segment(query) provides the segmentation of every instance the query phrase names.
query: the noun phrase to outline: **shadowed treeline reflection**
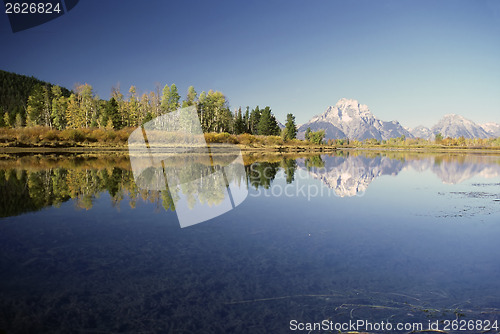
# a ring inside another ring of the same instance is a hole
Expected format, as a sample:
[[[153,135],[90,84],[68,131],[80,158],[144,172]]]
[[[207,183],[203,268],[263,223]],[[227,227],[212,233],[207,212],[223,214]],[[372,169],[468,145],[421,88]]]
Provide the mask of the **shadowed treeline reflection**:
[[[99,197],[101,193],[106,192],[110,195],[113,207],[118,207],[125,197],[133,209],[138,199],[151,202],[168,209],[173,208],[173,201],[168,191],[159,191],[141,190],[135,185],[132,173],[126,158],[72,158],[56,159],[52,157],[27,157],[16,160],[8,160],[0,162],[0,217],[12,216],[27,212],[36,211],[48,206],[58,206],[73,198],[76,208],[91,210],[95,199]]]
[[[124,201],[134,209],[138,200],[155,203],[158,209],[175,210],[175,204],[181,194],[186,197],[189,206],[194,205],[195,200],[211,205],[216,205],[223,199],[210,192],[210,178],[204,178],[205,182],[182,184],[174,189],[167,189],[167,184],[160,190],[142,189],[135,184],[128,157],[71,157],[32,156],[0,160],[0,218],[38,210],[50,206],[58,206],[72,198],[77,208],[91,209],[95,199],[106,192],[110,195],[113,206],[117,207]],[[496,155],[460,154],[426,154],[391,152],[387,153],[371,152],[367,153],[338,151],[335,155],[284,156],[280,155],[264,156],[246,156],[244,172],[232,173],[229,182],[246,183],[249,187],[257,189],[261,187],[268,189],[281,169],[288,184],[294,182],[297,168],[303,170],[326,186],[334,190],[339,197],[352,196],[365,191],[374,179],[383,175],[397,175],[405,169],[412,169],[419,172],[430,170],[445,183],[456,184],[478,175],[485,177],[495,177],[500,175],[500,157]],[[178,157],[167,162],[170,172],[190,179],[203,178],[205,175],[193,175],[204,168],[186,168],[181,159]]]

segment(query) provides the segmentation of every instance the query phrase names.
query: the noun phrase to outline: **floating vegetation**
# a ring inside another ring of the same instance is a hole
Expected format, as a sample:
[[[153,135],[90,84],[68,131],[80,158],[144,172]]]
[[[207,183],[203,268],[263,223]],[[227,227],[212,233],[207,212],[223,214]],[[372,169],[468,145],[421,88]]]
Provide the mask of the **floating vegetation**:
[[[500,194],[496,194],[484,192],[450,192],[450,194],[457,195],[464,197],[471,198],[498,198],[500,195]]]
[[[498,207],[494,203],[500,202],[500,193],[496,193],[483,191],[455,191],[446,193],[441,191],[436,193],[439,196],[448,196],[451,198],[463,200],[467,200],[467,202],[463,202],[463,205],[456,205],[451,209],[433,214],[427,214],[427,216],[433,216],[437,218],[468,218],[475,217],[479,215],[488,216],[486,215],[491,215],[500,211]],[[482,184],[474,184],[472,186],[482,186],[486,186]],[[489,187],[492,184],[488,184]]]
[[[477,187],[499,187],[500,185],[500,183],[473,183],[472,186]]]

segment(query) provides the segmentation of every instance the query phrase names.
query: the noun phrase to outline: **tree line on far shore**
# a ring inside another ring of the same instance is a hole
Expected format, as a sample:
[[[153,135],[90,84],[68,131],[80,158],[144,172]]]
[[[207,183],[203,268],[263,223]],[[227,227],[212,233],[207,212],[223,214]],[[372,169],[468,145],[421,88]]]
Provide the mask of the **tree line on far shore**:
[[[158,85],[156,90],[139,96],[135,86],[131,86],[125,96],[118,87],[113,87],[110,99],[106,100],[100,98],[95,93],[92,86],[88,84],[76,84],[73,91],[28,77],[20,76],[26,78],[23,84],[28,80],[32,88],[24,103],[18,103],[13,109],[3,106],[3,112],[0,118],[0,126],[14,128],[43,126],[58,130],[71,129],[97,128],[118,130],[129,127],[137,127],[157,117],[174,111],[182,107],[196,106],[203,132],[208,133],[220,133],[241,134],[246,133],[256,135],[277,136],[282,135],[283,139],[296,139],[297,132],[295,117],[291,114],[287,115],[286,128],[282,130],[279,125],[269,106],[262,108],[256,107],[252,109],[248,106],[243,111],[241,107],[233,112],[230,109],[228,100],[222,92],[211,90],[198,94],[192,85],[188,89],[185,97],[182,101],[176,84],[166,85],[161,90]],[[18,100],[23,100],[23,94],[3,91],[2,96],[8,95]],[[13,77],[8,77],[11,82]]]

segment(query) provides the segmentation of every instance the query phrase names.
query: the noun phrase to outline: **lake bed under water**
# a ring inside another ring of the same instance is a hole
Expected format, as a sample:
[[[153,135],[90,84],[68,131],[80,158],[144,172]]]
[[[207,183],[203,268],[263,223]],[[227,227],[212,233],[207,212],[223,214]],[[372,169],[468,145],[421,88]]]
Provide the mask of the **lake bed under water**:
[[[481,154],[441,154],[354,152],[340,151],[333,155],[245,158],[244,172],[235,176],[239,185],[248,187],[248,195],[241,204],[213,219],[183,228],[175,211],[183,192],[139,188],[126,158],[22,157],[0,160],[1,213],[0,235],[0,332],[13,333],[85,333],[110,332],[177,333],[271,333],[310,332],[291,329],[291,322],[312,323],[326,320],[338,323],[361,320],[374,322],[419,323],[439,322],[442,330],[445,320],[500,321],[500,156]],[[221,200],[205,199],[210,207],[218,205]],[[186,198],[202,198],[195,193]]]

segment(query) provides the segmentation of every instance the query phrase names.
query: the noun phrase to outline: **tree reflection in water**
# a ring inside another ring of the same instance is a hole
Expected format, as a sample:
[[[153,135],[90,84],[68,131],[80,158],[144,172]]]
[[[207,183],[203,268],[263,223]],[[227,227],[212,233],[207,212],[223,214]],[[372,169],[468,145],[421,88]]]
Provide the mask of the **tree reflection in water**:
[[[193,163],[197,158],[189,157],[192,166],[197,168],[186,168],[182,160],[178,158],[166,162],[172,175],[178,174],[180,179],[193,179],[205,177],[204,182],[190,183],[179,182],[175,189],[169,189],[167,184],[161,190],[151,190],[138,187],[135,182],[128,158],[103,156],[81,157],[32,156],[0,160],[0,217],[14,216],[27,212],[36,211],[49,206],[57,207],[69,200],[73,200],[77,208],[88,210],[92,208],[95,198],[105,191],[110,195],[113,206],[118,207],[126,199],[131,208],[135,208],[138,200],[154,203],[158,209],[175,210],[175,204],[181,194],[185,195],[190,206],[196,201],[210,205],[216,205],[223,200],[218,194],[210,192],[210,188],[221,188],[205,175],[211,172],[210,168],[200,168],[203,160]],[[258,157],[246,156],[244,173],[232,173],[229,182],[246,183],[248,187],[269,189],[280,170],[283,170],[286,183],[293,183],[297,169],[303,169],[312,177],[319,180],[342,197],[355,195],[361,191],[365,191],[374,179],[383,175],[398,175],[404,168],[411,168],[419,172],[430,170],[440,178],[443,183],[459,183],[478,175],[493,177],[500,175],[500,165],[498,156],[488,155],[401,153],[397,152],[349,152],[340,151],[332,155],[275,155]]]

